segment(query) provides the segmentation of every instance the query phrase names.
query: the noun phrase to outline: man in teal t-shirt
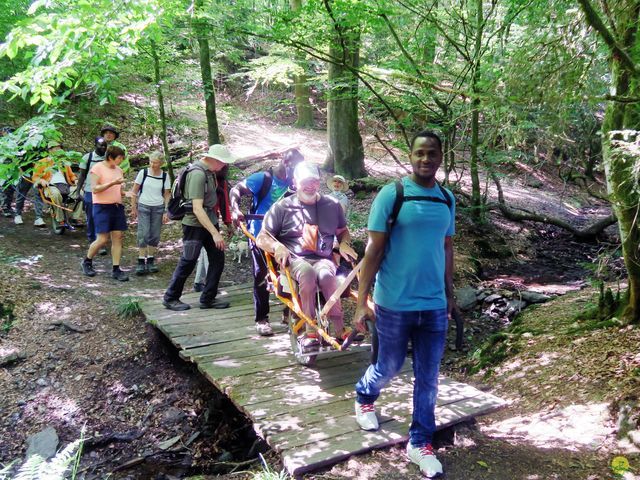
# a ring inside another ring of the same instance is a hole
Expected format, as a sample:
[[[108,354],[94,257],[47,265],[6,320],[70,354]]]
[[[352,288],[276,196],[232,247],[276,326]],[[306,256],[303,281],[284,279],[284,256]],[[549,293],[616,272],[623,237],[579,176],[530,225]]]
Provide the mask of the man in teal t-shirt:
[[[439,367],[444,350],[449,315],[454,305],[453,292],[453,254],[452,237],[455,232],[455,201],[451,192],[440,187],[436,181],[436,173],[442,162],[442,148],[440,138],[432,132],[422,131],[412,139],[410,158],[413,174],[402,179],[404,190],[404,200],[393,226],[389,222],[396,198],[396,184],[385,185],[374,201],[369,216],[369,240],[363,261],[359,282],[358,302],[355,317],[356,324],[363,332],[365,318],[375,319],[379,342],[378,356],[375,364],[370,365],[356,386],[356,420],[363,430],[377,430],[378,424],[374,404],[384,386],[397,374],[404,364],[409,339],[413,346],[414,391],[413,400],[413,419],[409,431],[408,456],[428,478],[442,473],[442,466],[433,452],[431,444],[435,426],[435,412]],[[375,278],[376,282],[374,293],[375,313],[367,307],[366,301]]]
[[[233,221],[236,225],[240,222],[244,222],[245,218],[240,208],[240,201],[242,196],[252,196],[252,201],[250,213],[256,217],[248,221],[248,229],[254,237],[258,235],[262,227],[262,218],[272,205],[282,198],[292,186],[293,180],[293,171],[296,165],[305,159],[298,149],[290,149],[284,154],[276,167],[267,172],[258,172],[251,175],[237,184],[230,192],[230,201]],[[263,254],[253,241],[249,241],[253,267],[254,287],[253,291],[256,331],[263,336],[273,335],[273,331],[269,321],[269,293],[267,289],[267,265]]]

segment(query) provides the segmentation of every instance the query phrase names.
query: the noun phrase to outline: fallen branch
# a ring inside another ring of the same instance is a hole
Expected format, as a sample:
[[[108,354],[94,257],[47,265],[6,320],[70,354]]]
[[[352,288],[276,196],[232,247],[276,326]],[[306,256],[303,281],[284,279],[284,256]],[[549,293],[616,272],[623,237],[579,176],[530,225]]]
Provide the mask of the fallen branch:
[[[377,132],[373,134],[376,139],[382,146],[392,158],[395,162],[397,164],[406,171],[409,175],[411,172],[397,157],[394,152],[390,149],[380,137]]]
[[[85,327],[78,325],[74,324],[74,323],[62,320],[55,320],[50,323],[50,325],[55,326],[61,326],[71,331],[79,333],[85,333],[94,330],[94,327]]]
[[[590,226],[584,229],[579,229],[567,222],[558,218],[545,215],[540,215],[526,211],[518,211],[507,206],[505,202],[502,187],[498,177],[494,174],[490,174],[496,186],[498,193],[498,205],[489,205],[490,208],[496,206],[507,219],[515,221],[532,221],[555,225],[568,231],[578,239],[583,240],[593,240],[607,228],[617,222],[617,218],[612,214],[599,220]]]
[[[246,168],[258,160],[262,160],[279,158],[281,156],[286,152],[293,149],[300,149],[299,145],[289,145],[291,146],[277,148],[275,149],[269,150],[245,157],[240,158],[234,163],[234,167],[242,169]]]

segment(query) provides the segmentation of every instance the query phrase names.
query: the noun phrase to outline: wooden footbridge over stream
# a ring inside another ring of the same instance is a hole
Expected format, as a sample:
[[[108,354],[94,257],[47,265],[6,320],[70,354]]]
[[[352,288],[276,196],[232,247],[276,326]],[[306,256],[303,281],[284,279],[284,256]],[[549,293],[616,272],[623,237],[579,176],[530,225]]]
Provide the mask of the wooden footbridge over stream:
[[[324,358],[319,357],[313,369],[299,365],[291,352],[290,339],[285,326],[278,327],[282,305],[273,302],[271,316],[276,334],[271,337],[261,337],[256,333],[253,318],[252,287],[249,283],[223,288],[219,294],[232,303],[226,310],[197,309],[199,294],[191,293],[183,296],[182,300],[196,307],[184,312],[169,311],[162,306],[161,299],[145,302],[143,309],[148,321],[155,325],[179,349],[181,358],[195,363],[202,374],[252,420],[255,429],[281,457],[289,473],[295,476],[336,463],[356,454],[406,441],[412,406],[412,378],[411,361],[407,360],[401,372],[384,391],[376,404],[381,428],[375,432],[365,432],[359,429],[354,418],[354,385],[367,367],[370,357],[367,346],[355,347],[345,352],[335,352]],[[505,404],[501,399],[470,386],[441,376],[436,413],[437,424],[440,429],[499,408]]]

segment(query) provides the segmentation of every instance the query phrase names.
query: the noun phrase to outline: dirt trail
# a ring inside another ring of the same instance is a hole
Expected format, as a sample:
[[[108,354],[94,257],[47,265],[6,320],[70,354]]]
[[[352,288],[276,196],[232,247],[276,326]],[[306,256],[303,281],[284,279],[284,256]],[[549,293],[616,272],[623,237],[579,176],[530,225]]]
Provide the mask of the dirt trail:
[[[156,295],[165,288],[179,254],[179,225],[166,227],[159,256],[161,272],[153,276],[132,277],[129,283],[116,283],[109,278],[110,262],[105,256],[96,260],[98,275],[91,280],[81,275],[78,267],[87,246],[83,230],[56,237],[47,230],[32,228],[32,212],[26,212],[24,226],[15,226],[9,219],[0,220],[0,303],[13,306],[18,320],[0,336],[0,349],[16,348],[28,356],[23,360],[0,369],[0,382],[4,388],[0,400],[0,461],[5,462],[23,455],[27,437],[48,425],[54,425],[63,445],[77,438],[81,427],[86,423],[88,435],[96,438],[90,442],[82,462],[83,478],[100,478],[120,467],[111,478],[169,478],[162,475],[229,472],[231,463],[243,462],[262,447],[245,420],[188,365],[182,362],[139,316],[125,319],[116,315],[126,296],[141,297]],[[438,443],[448,479],[604,479],[608,471],[603,454],[576,441],[567,448],[546,448],[508,435],[494,427],[513,413],[506,411],[439,434]],[[279,128],[256,118],[223,124],[222,130],[232,151],[243,156],[296,143],[310,160],[321,162],[325,154],[324,132]],[[327,472],[308,476],[315,479],[348,478],[420,478],[414,467],[407,464],[399,447],[351,459]],[[504,189],[534,209],[550,205],[556,213],[582,221],[583,216],[572,206],[515,183]],[[239,265],[228,260],[223,282],[237,283],[250,278],[248,261]],[[134,228],[127,233],[124,266],[131,267],[136,259]],[[392,175],[398,167],[372,158],[366,164],[372,173]],[[190,448],[160,450],[159,443],[177,437]],[[369,199],[355,202],[355,209],[366,212]],[[146,457],[129,468],[122,468],[129,460]],[[562,235],[548,244],[567,240]],[[549,261],[545,268],[551,271],[554,263]]]

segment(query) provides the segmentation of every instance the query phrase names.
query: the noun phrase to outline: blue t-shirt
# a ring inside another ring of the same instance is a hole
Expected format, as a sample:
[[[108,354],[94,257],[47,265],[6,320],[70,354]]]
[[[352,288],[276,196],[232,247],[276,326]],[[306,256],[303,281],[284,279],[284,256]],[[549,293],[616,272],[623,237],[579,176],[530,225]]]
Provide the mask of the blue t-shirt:
[[[404,201],[385,249],[385,253],[376,277],[373,302],[387,309],[398,311],[416,311],[441,309],[447,306],[444,280],[445,262],[444,239],[448,236],[453,236],[455,232],[455,197],[447,190],[452,202],[451,210],[445,203],[426,201]],[[378,232],[386,232],[388,219],[393,209],[396,195],[395,184],[391,183],[383,187],[373,202],[368,223],[368,230]],[[403,177],[404,196],[431,196],[445,199],[439,187],[427,188],[418,185],[408,177]]]
[[[258,197],[262,187],[265,177],[265,172],[259,172],[251,175],[245,180],[245,185],[253,193],[252,209],[252,213],[264,215],[274,203],[284,196],[286,192],[292,184],[291,179],[282,180],[272,173],[272,181],[271,186],[267,194],[258,205]],[[249,230],[256,237],[262,228],[262,220],[252,220],[248,222]]]

